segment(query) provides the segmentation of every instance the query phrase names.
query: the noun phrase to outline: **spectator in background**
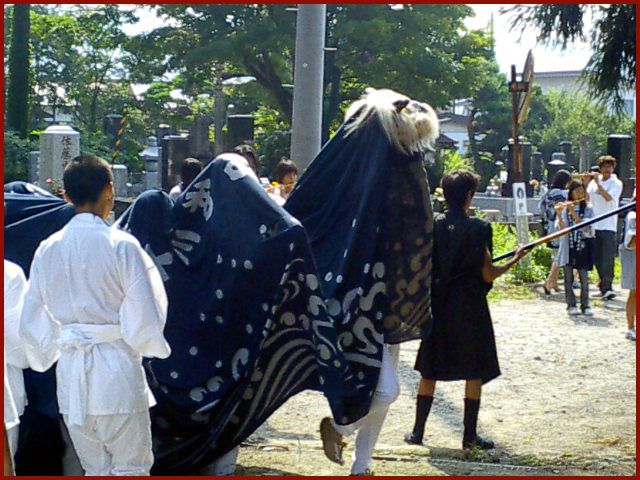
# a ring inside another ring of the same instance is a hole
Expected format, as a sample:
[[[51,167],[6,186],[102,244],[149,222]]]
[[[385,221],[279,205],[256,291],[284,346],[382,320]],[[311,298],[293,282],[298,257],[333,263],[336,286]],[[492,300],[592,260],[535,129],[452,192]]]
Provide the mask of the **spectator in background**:
[[[248,161],[250,167],[254,172],[259,180],[260,176],[260,162],[258,157],[251,146],[246,144],[241,144],[234,148],[233,152],[242,156]]]
[[[616,296],[612,288],[614,273],[614,266],[616,251],[617,215],[613,215],[594,224],[595,236],[595,262],[599,277],[598,286],[602,297],[606,300],[610,300]],[[600,174],[594,173],[592,181],[588,184],[587,191],[595,216],[603,215],[617,208],[622,191],[622,183],[613,172],[616,165],[616,159],[608,154],[598,158],[598,165],[602,173]]]
[[[180,183],[172,188],[169,194],[170,198],[174,201],[176,201],[183,191],[184,191],[203,169],[203,164],[201,161],[194,158],[187,158],[182,161],[180,171],[181,183]]]
[[[622,288],[629,290],[629,296],[626,303],[626,314],[628,326],[627,338],[634,341],[636,340],[635,322],[636,312],[636,212],[633,210],[626,215],[623,241],[620,245],[619,249],[622,271]],[[636,200],[636,193],[634,189],[632,201]]]
[[[276,165],[274,172],[274,180],[277,184],[274,189],[274,193],[275,193],[286,199],[293,188],[294,187],[298,177],[298,168],[291,160],[283,159]]]
[[[571,179],[571,175],[569,171],[562,169],[555,174],[552,180],[550,187],[546,192],[542,194],[538,205],[542,218],[546,234],[550,234],[555,232],[556,212],[555,207],[557,203],[564,202],[567,198],[568,194],[566,187]],[[543,288],[547,295],[551,294],[551,290],[558,290],[558,277],[559,269],[557,261],[557,252],[556,254],[548,276],[545,281]],[[558,241],[553,241],[548,244],[550,248],[558,251]]]
[[[573,290],[574,268],[578,271],[580,282],[580,301],[582,313],[586,316],[593,316],[593,312],[589,305],[589,294],[588,273],[593,267],[593,229],[590,225],[560,238],[557,259],[558,266],[564,268],[565,296],[569,315],[576,315],[580,312],[577,307],[575,294]],[[569,186],[569,201],[565,203],[558,203],[556,207],[558,227],[561,229],[578,224],[594,216],[592,207],[587,203],[585,188],[582,182],[572,181]]]

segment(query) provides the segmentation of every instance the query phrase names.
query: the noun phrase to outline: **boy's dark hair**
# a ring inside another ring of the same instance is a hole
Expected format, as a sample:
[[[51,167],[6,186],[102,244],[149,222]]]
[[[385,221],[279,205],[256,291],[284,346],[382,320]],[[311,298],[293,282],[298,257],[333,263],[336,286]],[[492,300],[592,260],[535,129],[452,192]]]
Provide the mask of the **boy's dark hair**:
[[[608,163],[612,164],[615,169],[615,167],[617,162],[615,157],[614,157],[610,155],[603,155],[598,158],[597,163],[598,161],[598,166],[602,166],[603,164]]]
[[[568,170],[562,169],[556,172],[552,180],[551,188],[566,189],[567,184],[572,179],[571,174]]]
[[[480,178],[475,172],[468,170],[461,169],[448,172],[444,175],[441,182],[447,204],[450,209],[461,209],[464,207],[470,192],[473,194],[477,189],[479,184]]]
[[[201,161],[190,157],[185,159],[181,163],[180,174],[181,180],[185,188],[192,182],[203,169],[203,165]]]
[[[298,174],[298,169],[294,162],[288,159],[282,159],[276,166],[274,170],[274,180],[279,183],[283,183],[285,177],[289,174]]]
[[[65,168],[63,176],[63,181],[65,192],[74,205],[79,206],[96,203],[105,187],[109,184],[113,182],[113,174],[110,166],[104,159],[91,155],[81,155],[72,159]]]
[[[233,152],[242,156],[249,162],[249,165],[254,171],[259,178],[260,174],[260,162],[258,157],[251,146],[246,144],[242,144],[235,147]]]

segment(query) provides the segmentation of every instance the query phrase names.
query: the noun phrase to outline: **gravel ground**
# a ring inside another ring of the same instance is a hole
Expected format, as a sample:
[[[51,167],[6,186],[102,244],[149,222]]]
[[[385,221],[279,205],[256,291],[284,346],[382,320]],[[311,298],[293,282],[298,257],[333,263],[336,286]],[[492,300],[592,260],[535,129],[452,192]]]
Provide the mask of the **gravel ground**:
[[[636,343],[625,339],[626,323],[622,296],[607,303],[593,298],[596,316],[570,318],[566,313],[563,293],[544,298],[537,287],[532,299],[495,301],[491,306],[502,375],[484,387],[479,422],[480,433],[495,441],[497,449],[490,453],[465,453],[461,451],[464,382],[442,382],[437,385],[436,396],[428,424],[424,447],[404,445],[401,436],[412,427],[418,375],[412,368],[419,342],[403,344],[400,363],[401,394],[390,410],[375,452],[375,471],[377,475],[634,475],[636,470]],[[319,420],[330,413],[323,396],[315,392],[305,392],[293,398],[269,419],[241,448],[237,475],[348,475],[350,468],[330,463],[322,453],[318,430]]]

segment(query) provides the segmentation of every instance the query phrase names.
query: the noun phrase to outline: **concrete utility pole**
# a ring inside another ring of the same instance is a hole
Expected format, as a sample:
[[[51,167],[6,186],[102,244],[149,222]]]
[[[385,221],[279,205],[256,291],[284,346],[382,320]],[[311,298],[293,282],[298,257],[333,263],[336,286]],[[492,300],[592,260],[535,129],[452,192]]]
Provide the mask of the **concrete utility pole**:
[[[291,159],[301,170],[305,169],[320,151],[321,143],[324,55],[325,30],[326,22],[326,4],[297,4],[296,37],[292,124],[291,153]]]

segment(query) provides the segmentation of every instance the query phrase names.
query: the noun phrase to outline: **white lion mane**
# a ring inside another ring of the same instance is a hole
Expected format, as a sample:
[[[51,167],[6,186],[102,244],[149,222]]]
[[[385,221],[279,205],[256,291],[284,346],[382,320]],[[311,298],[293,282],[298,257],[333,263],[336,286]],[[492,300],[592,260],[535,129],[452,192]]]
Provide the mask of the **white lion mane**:
[[[368,88],[363,96],[352,104],[346,112],[345,121],[357,115],[345,128],[345,137],[356,131],[376,114],[388,139],[397,149],[408,155],[428,149],[432,149],[439,134],[439,123],[436,112],[430,105],[413,100],[406,96],[388,89],[376,89]]]

